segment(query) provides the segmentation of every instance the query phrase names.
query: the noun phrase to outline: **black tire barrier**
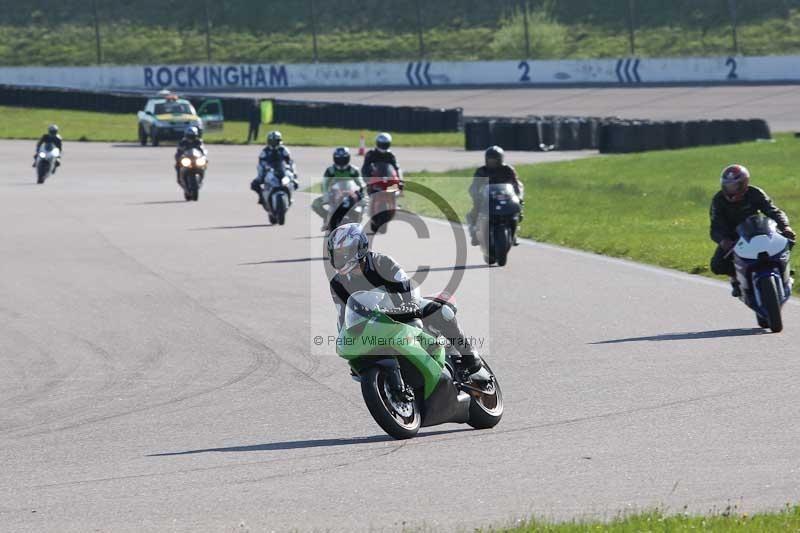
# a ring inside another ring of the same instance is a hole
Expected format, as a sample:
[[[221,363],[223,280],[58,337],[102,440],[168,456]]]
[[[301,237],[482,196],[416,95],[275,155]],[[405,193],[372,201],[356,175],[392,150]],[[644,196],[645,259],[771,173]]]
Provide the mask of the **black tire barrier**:
[[[468,151],[481,151],[487,149],[491,144],[492,139],[491,134],[490,125],[488,121],[469,121],[464,124],[465,138],[465,149]]]
[[[687,133],[687,127],[686,122],[679,122],[672,121],[665,124],[666,134],[666,149],[680,149],[688,146]]]
[[[579,123],[577,120],[567,120],[556,122],[558,133],[558,141],[554,149],[564,151],[573,151],[581,149]]]
[[[514,123],[507,121],[490,121],[490,127],[491,141],[492,145],[498,145],[508,150],[515,150],[518,144],[516,139],[517,135],[517,129]]]
[[[764,139],[771,139],[771,133],[767,122],[762,119],[736,120],[726,119],[724,120],[703,120],[680,122],[625,121],[607,122],[600,126],[599,149],[601,153],[625,153],[717,145],[725,145]]]
[[[518,124],[518,149],[525,151],[537,151],[541,150],[541,141],[539,133],[539,128],[537,122],[525,122]]]
[[[756,140],[760,139],[767,140],[772,138],[770,129],[766,121],[762,119],[750,119],[749,121],[753,130],[753,134]]]
[[[462,108],[444,109],[435,109],[416,107],[377,106],[358,104],[273,100],[273,122],[309,126],[380,130],[415,133],[457,131],[463,126],[463,112]],[[105,93],[77,90],[0,86],[0,105],[20,107],[30,107],[128,114],[142,110],[146,101],[152,95],[137,93]],[[253,98],[188,95],[188,99],[196,106],[209,98],[221,100],[225,116],[228,120],[247,121],[253,105]]]
[[[379,106],[356,104],[278,100],[273,101],[274,122],[316,127],[332,127],[350,129],[384,130],[410,133],[459,131],[463,124],[463,112],[462,108],[446,109],[435,109],[419,107],[407,107]]]

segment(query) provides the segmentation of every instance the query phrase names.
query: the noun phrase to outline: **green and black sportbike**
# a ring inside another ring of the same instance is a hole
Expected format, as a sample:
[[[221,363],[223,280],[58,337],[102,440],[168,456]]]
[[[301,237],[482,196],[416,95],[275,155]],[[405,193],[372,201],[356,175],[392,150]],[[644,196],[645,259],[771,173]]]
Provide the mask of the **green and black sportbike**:
[[[503,400],[498,381],[486,362],[480,371],[470,376],[459,375],[453,360],[458,358],[458,352],[442,337],[434,336],[431,330],[418,320],[409,324],[398,320],[408,321],[407,311],[381,307],[381,303],[389,301],[386,293],[379,290],[355,292],[348,299],[344,323],[337,340],[337,353],[349,362],[355,379],[361,383],[362,395],[372,416],[385,432],[397,439],[407,439],[415,436],[421,427],[449,423],[465,423],[477,429],[491,428],[498,424],[503,414]]]

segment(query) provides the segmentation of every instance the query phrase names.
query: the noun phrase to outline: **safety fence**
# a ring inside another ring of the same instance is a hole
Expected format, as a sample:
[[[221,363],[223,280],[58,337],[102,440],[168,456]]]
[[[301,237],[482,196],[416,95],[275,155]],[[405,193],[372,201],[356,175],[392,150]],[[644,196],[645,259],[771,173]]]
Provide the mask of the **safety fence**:
[[[461,109],[433,109],[418,107],[398,107],[371,105],[282,100],[276,98],[273,102],[273,122],[309,126],[380,130],[387,129],[398,132],[430,132],[459,131],[463,118]],[[0,105],[75,110],[112,113],[135,113],[142,110],[149,95],[141,93],[110,93],[61,89],[0,86]],[[209,98],[221,100],[226,120],[248,120],[258,99],[239,97],[200,96],[192,94],[186,97],[196,105]]]
[[[512,119],[497,117],[466,117],[464,126],[466,150],[482,150],[492,145],[499,145],[508,150],[543,151],[598,150],[602,153],[626,153],[725,144],[731,144],[772,138],[768,124],[763,119],[728,120],[668,121],[624,120],[614,117],[529,117],[525,119]]]

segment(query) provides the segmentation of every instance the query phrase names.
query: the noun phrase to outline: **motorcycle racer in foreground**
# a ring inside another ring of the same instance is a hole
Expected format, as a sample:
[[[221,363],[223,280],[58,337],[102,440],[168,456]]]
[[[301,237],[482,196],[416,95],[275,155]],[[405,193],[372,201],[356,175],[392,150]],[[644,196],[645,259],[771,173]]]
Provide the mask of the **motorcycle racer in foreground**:
[[[462,330],[456,318],[456,308],[450,301],[449,295],[442,295],[432,298],[418,298],[410,280],[400,265],[389,256],[370,250],[369,240],[360,225],[352,223],[340,226],[331,233],[327,242],[328,257],[334,274],[330,280],[330,291],[338,316],[338,330],[342,327],[348,298],[356,291],[369,291],[378,288],[384,289],[396,307],[409,315],[421,320],[448,340],[459,353],[460,358],[456,363],[460,370],[469,375],[481,370],[482,360]]]
[[[732,295],[737,298],[742,294],[735,276],[735,268],[731,252],[738,239],[736,228],[750,216],[760,213],[774,220],[777,224],[779,230],[787,239],[796,240],[796,234],[790,226],[788,216],[773,203],[769,196],[760,188],[750,185],[751,174],[744,165],[734,164],[723,169],[720,179],[721,189],[713,198],[710,209],[710,238],[718,244],[710,263],[711,272],[718,275],[727,275],[731,277]]]

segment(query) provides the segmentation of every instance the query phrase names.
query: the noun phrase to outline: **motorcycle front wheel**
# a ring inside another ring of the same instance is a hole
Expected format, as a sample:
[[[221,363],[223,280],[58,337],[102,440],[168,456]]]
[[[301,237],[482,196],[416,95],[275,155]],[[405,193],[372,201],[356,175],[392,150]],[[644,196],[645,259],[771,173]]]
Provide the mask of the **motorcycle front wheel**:
[[[421,418],[419,400],[415,397],[409,402],[404,402],[394,399],[386,378],[387,374],[385,369],[381,367],[373,367],[368,370],[361,380],[362,395],[372,417],[385,432],[394,438],[399,440],[412,438],[417,434],[421,426]]]
[[[199,185],[197,176],[193,174],[188,173],[185,179],[186,188],[185,195],[188,201],[197,201],[199,198]]]
[[[49,169],[49,163],[45,160],[40,160],[37,166],[37,184],[43,184],[47,177]]]
[[[760,293],[762,303],[767,313],[767,318],[771,331],[775,333],[781,332],[783,328],[782,320],[780,299],[778,294],[778,290],[773,276],[769,276],[760,279],[758,282],[758,289]]]
[[[509,229],[504,225],[494,226],[492,230],[493,236],[493,240],[494,256],[499,266],[506,266],[508,254],[510,247]]]

